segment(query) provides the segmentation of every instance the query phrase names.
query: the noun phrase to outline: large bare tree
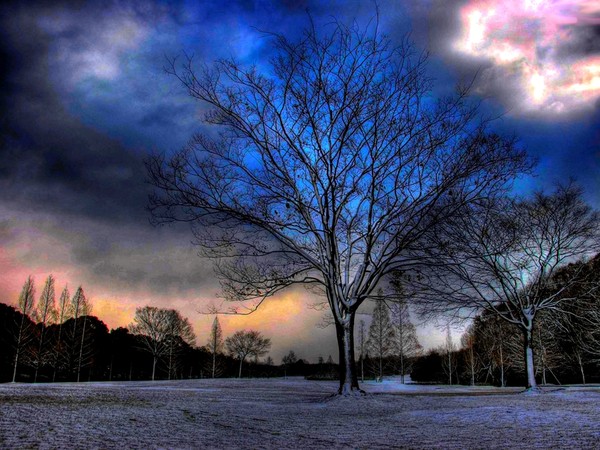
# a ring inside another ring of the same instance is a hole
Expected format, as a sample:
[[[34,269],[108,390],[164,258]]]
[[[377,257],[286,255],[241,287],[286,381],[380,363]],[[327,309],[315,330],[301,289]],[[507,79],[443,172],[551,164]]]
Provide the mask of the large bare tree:
[[[465,213],[430,230],[429,241],[434,243],[436,266],[422,273],[414,283],[420,283],[422,287],[420,298],[422,306],[429,312],[453,310],[460,315],[484,309],[517,326],[523,332],[524,354],[528,390],[538,391],[535,375],[533,345],[535,320],[543,310],[554,314],[569,313],[565,305],[580,298],[570,294],[574,286],[585,282],[588,275],[583,264],[574,265],[571,271],[561,271],[560,281],[556,276],[559,270],[568,263],[592,256],[599,248],[600,215],[582,200],[582,190],[573,184],[558,187],[552,194],[537,193],[528,199],[512,199],[504,198],[487,201],[468,209]]]
[[[434,99],[430,94],[431,81],[426,74],[426,57],[405,40],[398,45],[379,33],[377,24],[364,28],[336,23],[320,28],[313,24],[295,43],[280,35],[273,35],[274,52],[269,69],[261,70],[229,59],[196,68],[191,59],[171,65],[170,70],[206,111],[205,121],[213,130],[194,137],[186,148],[170,156],[159,155],[148,161],[149,179],[157,188],[149,206],[156,222],[184,221],[193,223],[197,239],[206,256],[217,258],[215,263],[227,299],[241,301],[248,309],[235,308],[236,313],[251,312],[266,298],[294,284],[317,285],[330,307],[336,329],[340,366],[340,395],[359,392],[354,355],[354,324],[356,311],[390,272],[411,266],[416,262],[403,256],[432,222],[443,221],[460,204],[469,203],[505,186],[508,180],[527,166],[526,158],[509,140],[488,132],[485,121],[480,120],[462,88],[451,98]]]

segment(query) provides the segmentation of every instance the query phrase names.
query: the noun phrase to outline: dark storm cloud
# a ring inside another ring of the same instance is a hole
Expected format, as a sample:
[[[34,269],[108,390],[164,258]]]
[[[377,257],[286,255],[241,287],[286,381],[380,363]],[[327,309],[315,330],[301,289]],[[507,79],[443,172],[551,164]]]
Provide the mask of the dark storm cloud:
[[[83,271],[82,279],[72,281],[120,289],[125,293],[135,289],[150,291],[158,295],[191,295],[201,287],[211,293],[218,288],[210,265],[198,258],[185,227],[173,227],[166,231],[151,228],[145,208],[150,187],[145,182],[144,157],[151,151],[171,150],[179,147],[197,126],[197,116],[182,92],[175,90],[162,71],[165,45],[171,45],[173,53],[182,50],[167,33],[164,43],[144,49],[132,58],[127,56],[141,48],[152,27],[162,20],[168,29],[169,12],[159,8],[139,7],[144,3],[83,3],[77,8],[58,3],[32,3],[0,6],[0,56],[3,70],[1,82],[0,203],[0,239],[5,250],[19,255],[17,263],[32,268],[41,263],[40,254],[53,254],[48,271],[71,265]],[[123,39],[114,38],[120,32],[126,33]]]
[[[600,25],[583,24],[568,27],[569,33],[571,37],[569,41],[561,43],[561,44],[557,49],[557,57],[562,59],[563,58],[567,60],[581,56],[586,57],[596,55],[600,55]]]
[[[48,44],[45,34],[36,27],[35,16],[18,11],[7,10],[5,5],[1,18],[4,35],[2,41],[2,53],[5,57],[5,74],[2,87],[2,141],[0,149],[0,181],[2,188],[0,195],[2,201],[48,211],[95,217],[111,220],[131,220],[132,212],[143,210],[146,188],[143,184],[141,159],[124,148],[117,142],[83,124],[66,110],[57,92],[49,82]]]
[[[32,267],[39,259],[39,251],[52,252],[52,246],[62,245],[64,252],[57,252],[52,262],[54,268],[71,264],[85,271],[87,282],[126,290],[147,289],[159,294],[184,294],[200,290],[215,292],[218,288],[210,262],[198,258],[186,226],[158,230],[150,227],[145,209],[149,187],[144,182],[143,158],[151,152],[177,150],[199,127],[198,105],[189,100],[177,82],[164,74],[165,56],[172,57],[189,50],[199,62],[232,55],[253,60],[266,46],[259,29],[279,25],[274,31],[286,31],[300,15],[303,24],[309,23],[305,8],[323,11],[320,3],[288,2],[282,5],[261,2],[193,4],[189,7],[182,3],[156,4],[133,2],[87,3],[82,4],[33,2],[5,4],[0,8],[2,74],[0,168],[0,206],[4,217],[0,222],[3,245],[26,248],[19,252],[21,264]],[[342,2],[324,9],[333,14],[342,10]],[[32,232],[38,242],[30,245]]]

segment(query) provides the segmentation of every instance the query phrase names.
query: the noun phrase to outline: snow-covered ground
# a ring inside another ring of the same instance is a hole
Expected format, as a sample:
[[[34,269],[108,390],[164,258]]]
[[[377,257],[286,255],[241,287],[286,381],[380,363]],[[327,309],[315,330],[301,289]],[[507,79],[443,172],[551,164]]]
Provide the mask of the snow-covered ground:
[[[361,386],[372,394],[358,399],[332,399],[327,396],[336,390],[336,383],[296,379],[218,380],[201,380],[115,383],[65,383],[49,385],[0,384],[0,448],[303,448],[600,448],[600,386],[551,389],[546,394],[537,396],[521,395],[518,389],[508,388],[402,385],[395,379],[386,379],[382,383],[366,382]]]

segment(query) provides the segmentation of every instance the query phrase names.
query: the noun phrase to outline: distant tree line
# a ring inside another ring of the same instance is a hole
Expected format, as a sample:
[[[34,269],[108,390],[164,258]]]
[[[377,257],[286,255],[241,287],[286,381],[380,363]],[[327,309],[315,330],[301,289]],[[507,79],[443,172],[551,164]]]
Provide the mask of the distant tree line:
[[[586,263],[580,262],[565,266],[554,275],[548,289],[558,292],[564,299],[578,299],[563,303],[560,309],[549,309],[539,312],[532,335],[535,375],[537,382],[542,384],[600,383],[600,297],[597,290],[600,285],[600,254]],[[462,336],[460,348],[456,348],[450,340],[444,346],[429,351],[415,360],[411,373],[413,381],[422,382],[470,384],[522,385],[526,382],[527,374],[524,355],[524,336],[517,327],[491,311],[485,311],[477,316]],[[574,273],[587,282],[575,284],[571,283]],[[549,298],[553,292],[545,292]]]
[[[214,319],[208,341],[205,346],[195,346],[195,336],[190,323],[178,311],[147,306],[138,308],[131,326],[109,330],[102,320],[91,314],[92,306],[81,285],[72,296],[65,286],[57,300],[55,293],[55,279],[49,275],[38,298],[33,278],[29,277],[24,284],[16,307],[0,302],[0,382],[116,381],[195,378],[302,376],[317,378],[334,379],[338,376],[338,367],[330,357],[325,363],[322,357],[316,365],[295,356],[276,365],[270,356],[261,360],[270,348],[272,342],[258,331],[240,330],[224,340],[218,317]]]

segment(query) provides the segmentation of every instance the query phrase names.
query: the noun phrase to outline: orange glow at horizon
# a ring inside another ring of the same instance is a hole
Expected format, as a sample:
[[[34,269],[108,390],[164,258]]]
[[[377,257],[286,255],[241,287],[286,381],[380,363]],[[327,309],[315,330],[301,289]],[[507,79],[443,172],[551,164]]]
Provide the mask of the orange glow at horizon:
[[[505,77],[517,75],[523,94],[520,109],[528,111],[566,112],[592,105],[600,95],[600,57],[594,56],[557,54],[559,47],[572,41],[577,27],[589,25],[600,25],[600,2],[583,0],[471,0],[459,12],[464,31],[453,47],[464,54],[474,57],[488,59],[497,67],[501,68]]]

